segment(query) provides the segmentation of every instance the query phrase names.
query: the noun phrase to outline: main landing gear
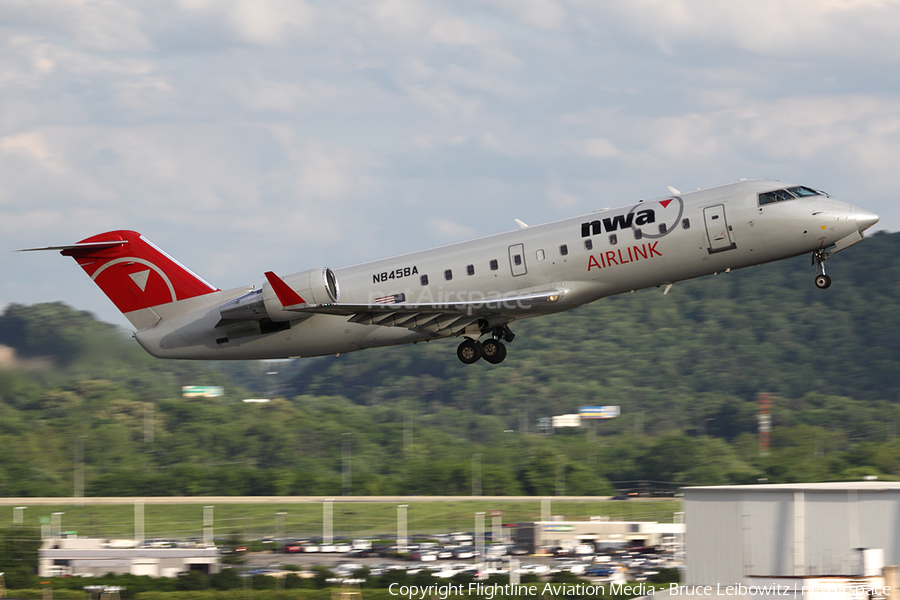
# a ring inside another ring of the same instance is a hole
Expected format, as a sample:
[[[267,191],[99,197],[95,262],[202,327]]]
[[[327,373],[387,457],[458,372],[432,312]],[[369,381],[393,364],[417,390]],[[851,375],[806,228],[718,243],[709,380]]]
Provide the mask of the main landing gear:
[[[460,361],[466,364],[473,364],[482,358],[486,361],[492,364],[499,364],[506,358],[507,354],[506,346],[502,343],[501,339],[510,343],[515,336],[506,324],[493,329],[492,338],[482,342],[469,338],[465,339],[457,348],[457,355]]]
[[[830,287],[832,280],[825,272],[824,262],[831,256],[824,250],[820,249],[813,252],[812,257],[812,264],[816,265],[817,273],[815,280],[815,284],[818,288],[823,289]]]

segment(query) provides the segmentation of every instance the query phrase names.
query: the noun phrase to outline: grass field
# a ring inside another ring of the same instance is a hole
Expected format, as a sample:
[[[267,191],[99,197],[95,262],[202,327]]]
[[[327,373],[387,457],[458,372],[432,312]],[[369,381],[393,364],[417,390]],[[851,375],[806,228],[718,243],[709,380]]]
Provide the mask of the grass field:
[[[323,533],[323,502],[254,502],[214,505],[214,534],[217,539],[237,534],[248,540],[281,534],[286,537],[319,536]],[[487,530],[491,527],[490,510],[501,510],[503,523],[541,520],[541,499],[521,500],[487,500],[431,501],[411,496],[406,502],[408,534],[433,534],[474,530],[475,514],[484,511]],[[27,498],[22,500],[23,524],[33,526],[49,521],[52,513],[61,512],[62,532],[77,532],[80,537],[134,538],[135,504],[91,504],[88,497],[83,507],[70,504],[28,506]],[[551,515],[564,520],[587,520],[591,517],[605,517],[612,520],[673,522],[674,514],[682,509],[680,500],[571,501],[551,499]],[[398,506],[395,502],[364,501],[342,502],[337,497],[332,506],[334,537],[376,537],[396,535]],[[204,504],[148,504],[144,505],[144,538],[202,538]],[[0,528],[13,524],[14,506],[0,506]],[[279,531],[278,512],[283,512],[283,529]]]

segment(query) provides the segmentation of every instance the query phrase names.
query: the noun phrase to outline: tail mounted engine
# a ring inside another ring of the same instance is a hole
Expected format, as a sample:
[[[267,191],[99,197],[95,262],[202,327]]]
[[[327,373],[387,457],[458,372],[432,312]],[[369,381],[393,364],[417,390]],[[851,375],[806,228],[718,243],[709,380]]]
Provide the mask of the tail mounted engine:
[[[284,305],[268,280],[262,287],[237,298],[221,306],[220,311],[221,320],[233,322],[254,320],[258,321],[269,320],[275,322],[284,322],[298,319],[297,312],[284,310]],[[323,267],[309,270],[285,277],[282,282],[287,285],[292,296],[297,300],[297,304],[317,304],[337,302],[340,297],[340,290],[336,276],[330,268]]]

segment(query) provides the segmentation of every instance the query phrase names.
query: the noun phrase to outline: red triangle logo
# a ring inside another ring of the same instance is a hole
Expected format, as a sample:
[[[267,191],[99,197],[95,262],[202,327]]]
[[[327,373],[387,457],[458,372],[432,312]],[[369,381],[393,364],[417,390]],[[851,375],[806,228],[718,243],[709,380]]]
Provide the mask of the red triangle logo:
[[[672,201],[672,199],[667,199],[669,200],[660,201],[661,205],[662,203],[663,208],[667,208],[668,206]]]

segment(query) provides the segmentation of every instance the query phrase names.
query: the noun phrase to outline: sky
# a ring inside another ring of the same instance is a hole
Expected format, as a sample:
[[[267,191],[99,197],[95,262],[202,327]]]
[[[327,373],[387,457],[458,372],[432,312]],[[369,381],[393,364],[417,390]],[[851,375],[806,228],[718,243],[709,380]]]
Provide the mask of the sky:
[[[14,253],[21,248],[72,243],[104,231],[133,228],[222,290],[262,282],[265,270],[286,274],[326,265],[333,268],[516,228],[513,218],[535,224],[665,195],[667,184],[684,191],[749,178],[771,178],[814,187],[881,215],[877,229],[900,231],[896,194],[900,137],[900,0],[603,0],[0,0],[0,304],[62,301],[124,327],[129,325],[72,260],[53,253]]]

